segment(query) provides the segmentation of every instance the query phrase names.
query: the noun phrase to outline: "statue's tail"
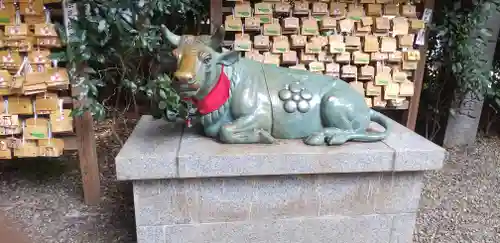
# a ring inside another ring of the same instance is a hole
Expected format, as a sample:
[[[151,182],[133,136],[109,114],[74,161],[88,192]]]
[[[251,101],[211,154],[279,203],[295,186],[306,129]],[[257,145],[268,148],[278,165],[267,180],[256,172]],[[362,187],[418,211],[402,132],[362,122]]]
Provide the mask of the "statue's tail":
[[[370,109],[370,121],[376,122],[378,124],[382,126],[385,130],[382,132],[368,132],[360,134],[352,134],[350,137],[351,140],[365,142],[371,142],[380,141],[386,138],[389,133],[390,129],[390,125],[387,117],[383,116],[382,114],[372,109]]]

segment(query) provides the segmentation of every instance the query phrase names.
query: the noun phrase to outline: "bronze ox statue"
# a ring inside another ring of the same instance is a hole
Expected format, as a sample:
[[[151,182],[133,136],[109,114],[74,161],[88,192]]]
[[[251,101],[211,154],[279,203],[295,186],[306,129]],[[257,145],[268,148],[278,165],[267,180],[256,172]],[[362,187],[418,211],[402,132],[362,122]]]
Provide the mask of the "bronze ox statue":
[[[221,50],[224,33],[222,26],[211,36],[192,38],[188,41],[181,36],[175,35],[162,25],[162,32],[168,41],[178,48],[174,51],[178,64],[174,76],[173,85],[181,97],[188,99],[196,106],[206,136],[217,138],[224,143],[236,144],[257,143],[272,143],[277,139],[303,139],[307,145],[339,145],[351,140],[355,141],[370,142],[383,140],[389,133],[389,123],[386,117],[368,107],[363,96],[342,80],[302,70],[291,69],[263,63],[241,57],[238,51]],[[371,121],[381,124],[386,129],[382,133],[367,130]]]

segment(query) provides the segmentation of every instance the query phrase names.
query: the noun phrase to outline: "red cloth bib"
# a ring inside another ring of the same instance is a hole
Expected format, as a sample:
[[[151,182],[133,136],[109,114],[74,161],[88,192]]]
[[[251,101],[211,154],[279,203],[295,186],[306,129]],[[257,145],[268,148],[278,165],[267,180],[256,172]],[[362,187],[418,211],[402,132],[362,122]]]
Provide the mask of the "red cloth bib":
[[[185,99],[192,102],[196,106],[199,113],[203,115],[213,112],[219,108],[229,99],[230,95],[230,87],[231,83],[227,76],[223,71],[224,67],[222,65],[221,72],[219,78],[217,82],[210,92],[202,99],[198,100],[194,98],[189,98]]]

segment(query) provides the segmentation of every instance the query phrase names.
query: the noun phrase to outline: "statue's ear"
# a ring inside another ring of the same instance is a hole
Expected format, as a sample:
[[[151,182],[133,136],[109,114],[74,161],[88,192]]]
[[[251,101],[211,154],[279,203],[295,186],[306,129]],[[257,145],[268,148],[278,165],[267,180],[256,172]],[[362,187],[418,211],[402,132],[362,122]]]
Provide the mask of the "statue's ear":
[[[217,63],[224,64],[222,65],[228,66],[232,65],[240,59],[240,52],[238,51],[227,51],[229,52],[224,52],[219,55]]]

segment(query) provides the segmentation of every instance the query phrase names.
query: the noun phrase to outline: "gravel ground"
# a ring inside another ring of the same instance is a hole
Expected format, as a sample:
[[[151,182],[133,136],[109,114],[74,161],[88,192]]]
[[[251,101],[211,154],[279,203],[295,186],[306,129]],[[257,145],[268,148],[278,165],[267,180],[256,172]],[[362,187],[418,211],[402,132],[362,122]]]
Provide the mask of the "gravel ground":
[[[437,243],[457,242],[464,243],[469,242],[478,243],[489,242],[500,243],[500,137],[493,138],[480,138],[477,142],[476,147],[467,153],[456,151],[452,151],[447,162],[441,171],[429,172],[426,176],[426,183],[421,202],[421,208],[417,222],[417,228],[414,242]]]
[[[99,206],[91,207],[85,206],[82,202],[81,181],[77,162],[74,156],[67,156],[58,160],[26,160],[0,163],[0,209],[24,226],[23,230],[38,243],[52,242],[107,243],[118,242],[122,243],[135,242],[135,232],[133,214],[133,202],[130,184],[115,181],[113,160],[120,147],[111,130],[111,121],[106,121],[97,126],[96,133],[101,174],[102,202]],[[418,224],[414,242],[431,243],[500,242],[500,138],[480,138],[476,148],[468,154],[452,151],[448,161],[442,171],[427,173],[421,208],[417,222]],[[124,141],[135,124],[136,120],[129,120],[117,127],[117,132]]]
[[[83,202],[81,180],[77,159],[72,155],[64,157],[58,160],[29,160],[0,162],[0,209],[23,226],[26,233],[33,238],[33,242],[40,243],[50,242],[107,243],[118,242],[122,243],[135,242],[135,226],[133,210],[132,185],[128,183],[116,182],[114,172],[114,156],[118,153],[120,146],[112,134],[111,129],[111,121],[107,120],[96,126],[96,134],[100,169],[102,200],[100,206],[88,207]],[[121,139],[125,140],[135,125],[135,120],[123,121],[117,129],[117,134],[121,134]]]

